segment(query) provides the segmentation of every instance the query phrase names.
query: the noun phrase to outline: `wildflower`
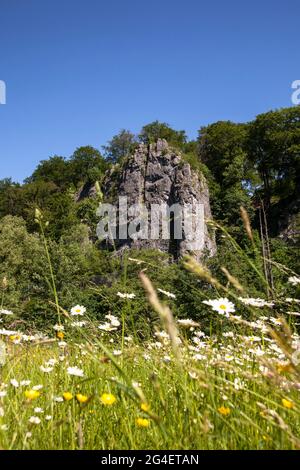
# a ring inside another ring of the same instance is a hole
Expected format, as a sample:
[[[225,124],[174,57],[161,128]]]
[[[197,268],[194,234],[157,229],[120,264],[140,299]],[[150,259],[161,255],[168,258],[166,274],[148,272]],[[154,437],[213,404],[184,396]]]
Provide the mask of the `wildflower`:
[[[21,336],[20,334],[16,334],[14,335],[10,335],[9,337],[10,341],[11,341],[15,344],[19,344],[21,341]]]
[[[178,321],[177,319],[177,324],[178,322],[181,326],[186,327],[195,327],[200,325],[196,322],[190,319],[179,319]]]
[[[38,407],[37,407],[35,409],[34,407],[34,412],[38,414],[40,414],[44,413],[44,410],[42,408]]]
[[[19,382],[15,379],[11,379],[10,382],[10,384],[16,388],[20,387],[19,386]]]
[[[294,403],[291,401],[285,398],[282,399],[282,404],[285,408],[290,409],[294,408]]]
[[[222,415],[224,416],[228,416],[229,415],[231,411],[230,408],[222,406],[218,408],[218,412]]]
[[[146,428],[150,426],[150,420],[145,418],[137,418],[136,421],[137,426],[142,428]]]
[[[85,311],[86,313],[86,308],[82,306],[77,305],[71,309],[71,314],[72,316],[76,316],[80,315],[80,316],[84,315]]]
[[[45,418],[46,421],[50,421],[52,418],[52,416],[50,415],[46,415]]]
[[[49,373],[53,371],[53,367],[48,367],[40,366],[40,370],[45,373]]]
[[[32,401],[30,400],[34,400],[38,398],[39,398],[40,394],[40,392],[36,390],[30,389],[32,390],[26,390],[24,393],[25,397],[29,400]]]
[[[57,324],[53,326],[53,329],[58,332],[63,331],[64,331],[64,326],[59,324]]]
[[[114,356],[118,356],[122,355],[122,351],[120,350],[114,350],[113,353]]]
[[[119,298],[123,298],[132,299],[136,297],[137,296],[133,293],[129,293],[131,294],[125,293],[117,292],[117,296],[121,297]]]
[[[41,423],[41,422],[40,418],[35,416],[31,416],[29,419],[29,421],[31,424],[35,424],[37,425]]]
[[[116,397],[112,394],[108,393],[104,393],[100,398],[102,404],[110,406],[114,404],[116,401]]]
[[[30,380],[24,380],[20,381],[20,386],[29,386],[31,382]]]
[[[145,412],[149,412],[150,408],[150,405],[146,403],[142,403],[141,406],[141,410]]]
[[[245,298],[239,297],[239,299],[243,304],[247,306],[251,306],[259,308],[266,307],[270,307],[270,308],[274,306],[274,302],[270,302],[263,299],[257,298]]]
[[[72,322],[71,325],[73,327],[78,327],[80,328],[85,326],[86,322],[84,321],[74,321],[76,322]]]
[[[108,332],[117,330],[118,329],[110,324],[112,323],[106,322],[104,323],[99,325],[98,328],[101,330],[106,331]]]
[[[39,384],[34,386],[33,385],[32,390],[37,391],[41,390],[43,387],[43,385]]]
[[[2,398],[6,396],[7,394],[8,393],[4,390],[0,390],[0,398]]]
[[[294,286],[298,286],[296,285],[300,284],[300,278],[299,278],[295,276],[292,276],[288,278],[288,282],[292,284]]]
[[[220,298],[220,299],[204,301],[202,302],[212,307],[212,310],[218,312],[218,313],[227,317],[229,316],[229,313],[231,313],[235,312],[235,307],[233,303],[231,302],[226,298]]]
[[[74,367],[68,367],[67,369],[67,373],[70,375],[81,377],[85,376],[84,375],[84,374],[83,370],[79,368],[76,366]]]
[[[0,312],[0,314],[7,315],[13,315],[13,312],[9,311],[10,310],[1,309]]]
[[[60,403],[64,401],[63,397],[55,396],[54,398],[53,396],[53,400],[58,403]]]
[[[117,317],[113,316],[115,315],[108,314],[104,317],[107,319],[108,319],[111,325],[116,327],[120,326],[120,322]]]
[[[272,317],[270,317],[270,321],[275,325],[280,326],[282,325],[282,320],[278,318]]]
[[[63,348],[67,346],[67,343],[63,341],[60,341],[57,343],[60,348]]]
[[[80,394],[76,394],[76,398],[79,403],[83,403],[82,404],[87,402],[89,398],[87,397],[89,396],[83,395],[79,393]]]
[[[64,392],[63,394],[63,398],[65,401],[69,401],[72,400],[73,396],[72,393],[68,392]]]
[[[57,338],[61,340],[63,340],[65,335],[63,331],[57,331],[56,334]]]
[[[176,296],[176,295],[170,292],[163,290],[159,288],[157,290],[165,295],[170,298],[174,298],[175,300]]]

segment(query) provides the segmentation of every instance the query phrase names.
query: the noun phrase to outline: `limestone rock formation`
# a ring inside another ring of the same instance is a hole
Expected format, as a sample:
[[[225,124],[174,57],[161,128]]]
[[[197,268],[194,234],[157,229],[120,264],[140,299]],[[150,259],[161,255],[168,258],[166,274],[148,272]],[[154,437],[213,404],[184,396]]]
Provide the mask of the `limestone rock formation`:
[[[188,204],[193,205],[200,204],[203,208],[205,221],[211,218],[208,187],[203,176],[191,169],[190,164],[186,163],[177,151],[172,150],[165,140],[158,140],[157,144],[140,144],[133,155],[123,164],[122,168],[112,168],[105,178],[102,189],[105,200],[117,204],[119,196],[127,196],[128,206],[143,204],[150,211],[151,205],[155,204],[159,205],[164,204],[171,206],[176,203],[183,206]],[[126,247],[143,248],[155,248],[172,254],[175,259],[189,251],[193,251],[195,256],[199,258],[205,254],[210,256],[216,253],[214,234],[204,221],[202,233],[203,243],[202,250],[191,250],[187,235],[183,227],[183,236],[181,240],[175,239],[172,235],[170,240],[164,239],[136,239],[116,240],[116,247],[120,250]],[[128,217],[128,224],[134,219],[135,213]]]

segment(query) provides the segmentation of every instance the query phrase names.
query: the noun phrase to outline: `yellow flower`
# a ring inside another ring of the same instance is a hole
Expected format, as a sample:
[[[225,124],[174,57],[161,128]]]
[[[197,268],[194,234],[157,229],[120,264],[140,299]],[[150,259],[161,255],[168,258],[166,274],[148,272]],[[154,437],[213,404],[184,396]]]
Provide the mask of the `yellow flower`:
[[[291,401],[287,399],[283,398],[282,401],[283,406],[288,409],[290,409],[294,408],[294,403]]]
[[[139,427],[146,428],[150,426],[150,421],[149,419],[141,418],[137,418],[136,421],[136,425]]]
[[[80,394],[76,394],[76,398],[79,403],[86,403],[88,400],[89,399],[88,396],[83,395],[79,393]]]
[[[17,334],[15,335],[10,335],[9,338],[12,342],[15,341],[20,341],[21,337],[21,336]]]
[[[110,406],[114,404],[116,400],[116,398],[113,394],[105,393],[100,397],[102,404]]]
[[[40,396],[40,392],[36,390],[26,390],[24,393],[25,397],[29,400],[33,400],[38,398]]]
[[[147,412],[150,410],[150,405],[146,403],[142,403],[141,406],[141,410]]]
[[[222,415],[225,416],[229,415],[231,411],[230,408],[222,406],[218,408],[218,412]]]
[[[56,335],[58,339],[63,340],[65,335],[64,334],[62,331],[57,331]]]
[[[69,401],[72,400],[73,396],[70,392],[64,392],[63,395],[63,397],[65,401]]]

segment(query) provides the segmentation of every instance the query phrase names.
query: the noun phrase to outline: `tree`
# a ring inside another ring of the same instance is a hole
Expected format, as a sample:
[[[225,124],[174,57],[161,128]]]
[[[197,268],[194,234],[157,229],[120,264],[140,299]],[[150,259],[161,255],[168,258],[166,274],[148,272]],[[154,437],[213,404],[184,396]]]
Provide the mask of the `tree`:
[[[139,140],[146,144],[155,143],[159,138],[167,140],[169,144],[179,149],[183,148],[187,140],[185,131],[177,131],[173,129],[166,123],[162,123],[157,120],[144,126],[141,131],[139,135]]]
[[[96,181],[102,177],[107,167],[105,160],[101,154],[98,150],[91,146],[85,146],[83,147],[77,148],[69,160],[71,180],[76,187],[84,182],[89,181],[92,183]]]
[[[26,183],[41,181],[49,182],[53,183],[60,188],[62,188],[69,184],[70,184],[70,165],[68,161],[64,157],[55,155],[47,160],[42,160],[30,178],[27,178]]]
[[[128,155],[133,151],[136,144],[136,140],[135,136],[129,130],[123,129],[109,141],[107,146],[102,147],[105,152],[105,155],[108,161],[114,163],[118,162],[124,158]]]
[[[213,215],[223,223],[235,226],[240,218],[239,213],[239,208],[241,204],[247,209],[250,214],[253,213],[251,203],[251,194],[254,182],[253,175],[247,162],[247,153],[245,148],[247,133],[247,126],[244,124],[236,124],[229,121],[220,121],[216,123],[200,129],[198,141],[199,149],[199,155],[202,162],[208,167],[210,178],[208,178],[210,185],[213,210]]]

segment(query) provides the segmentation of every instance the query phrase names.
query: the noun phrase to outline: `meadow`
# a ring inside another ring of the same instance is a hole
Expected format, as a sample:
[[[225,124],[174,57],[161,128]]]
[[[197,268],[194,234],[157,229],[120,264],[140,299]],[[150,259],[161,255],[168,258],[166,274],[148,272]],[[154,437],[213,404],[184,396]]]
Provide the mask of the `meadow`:
[[[53,327],[53,336],[41,333],[27,334],[2,328],[0,332],[2,339],[0,394],[0,449],[296,449],[300,446],[299,429],[300,396],[299,339],[292,321],[295,315],[290,315],[289,326],[286,319],[272,316],[273,303],[262,299],[238,298],[251,309],[252,320],[244,320],[239,314],[237,305],[224,296],[206,301],[208,315],[215,317],[220,327],[209,335],[202,332],[200,323],[187,319],[175,321],[167,305],[171,292],[155,290],[145,274],[140,276],[150,302],[161,321],[161,327],[156,324],[151,338],[141,340],[134,334],[126,335],[126,326],[132,303],[138,301],[133,293],[118,292],[118,296],[125,302],[122,316],[109,315],[98,324],[91,320],[84,306],[77,305],[68,311],[60,309],[59,321]],[[12,312],[1,309],[2,326],[13,318]],[[191,269],[201,271],[200,266],[192,258],[186,262]],[[298,303],[297,299],[285,299],[288,312]],[[291,277],[290,282],[298,283],[298,278]]]

